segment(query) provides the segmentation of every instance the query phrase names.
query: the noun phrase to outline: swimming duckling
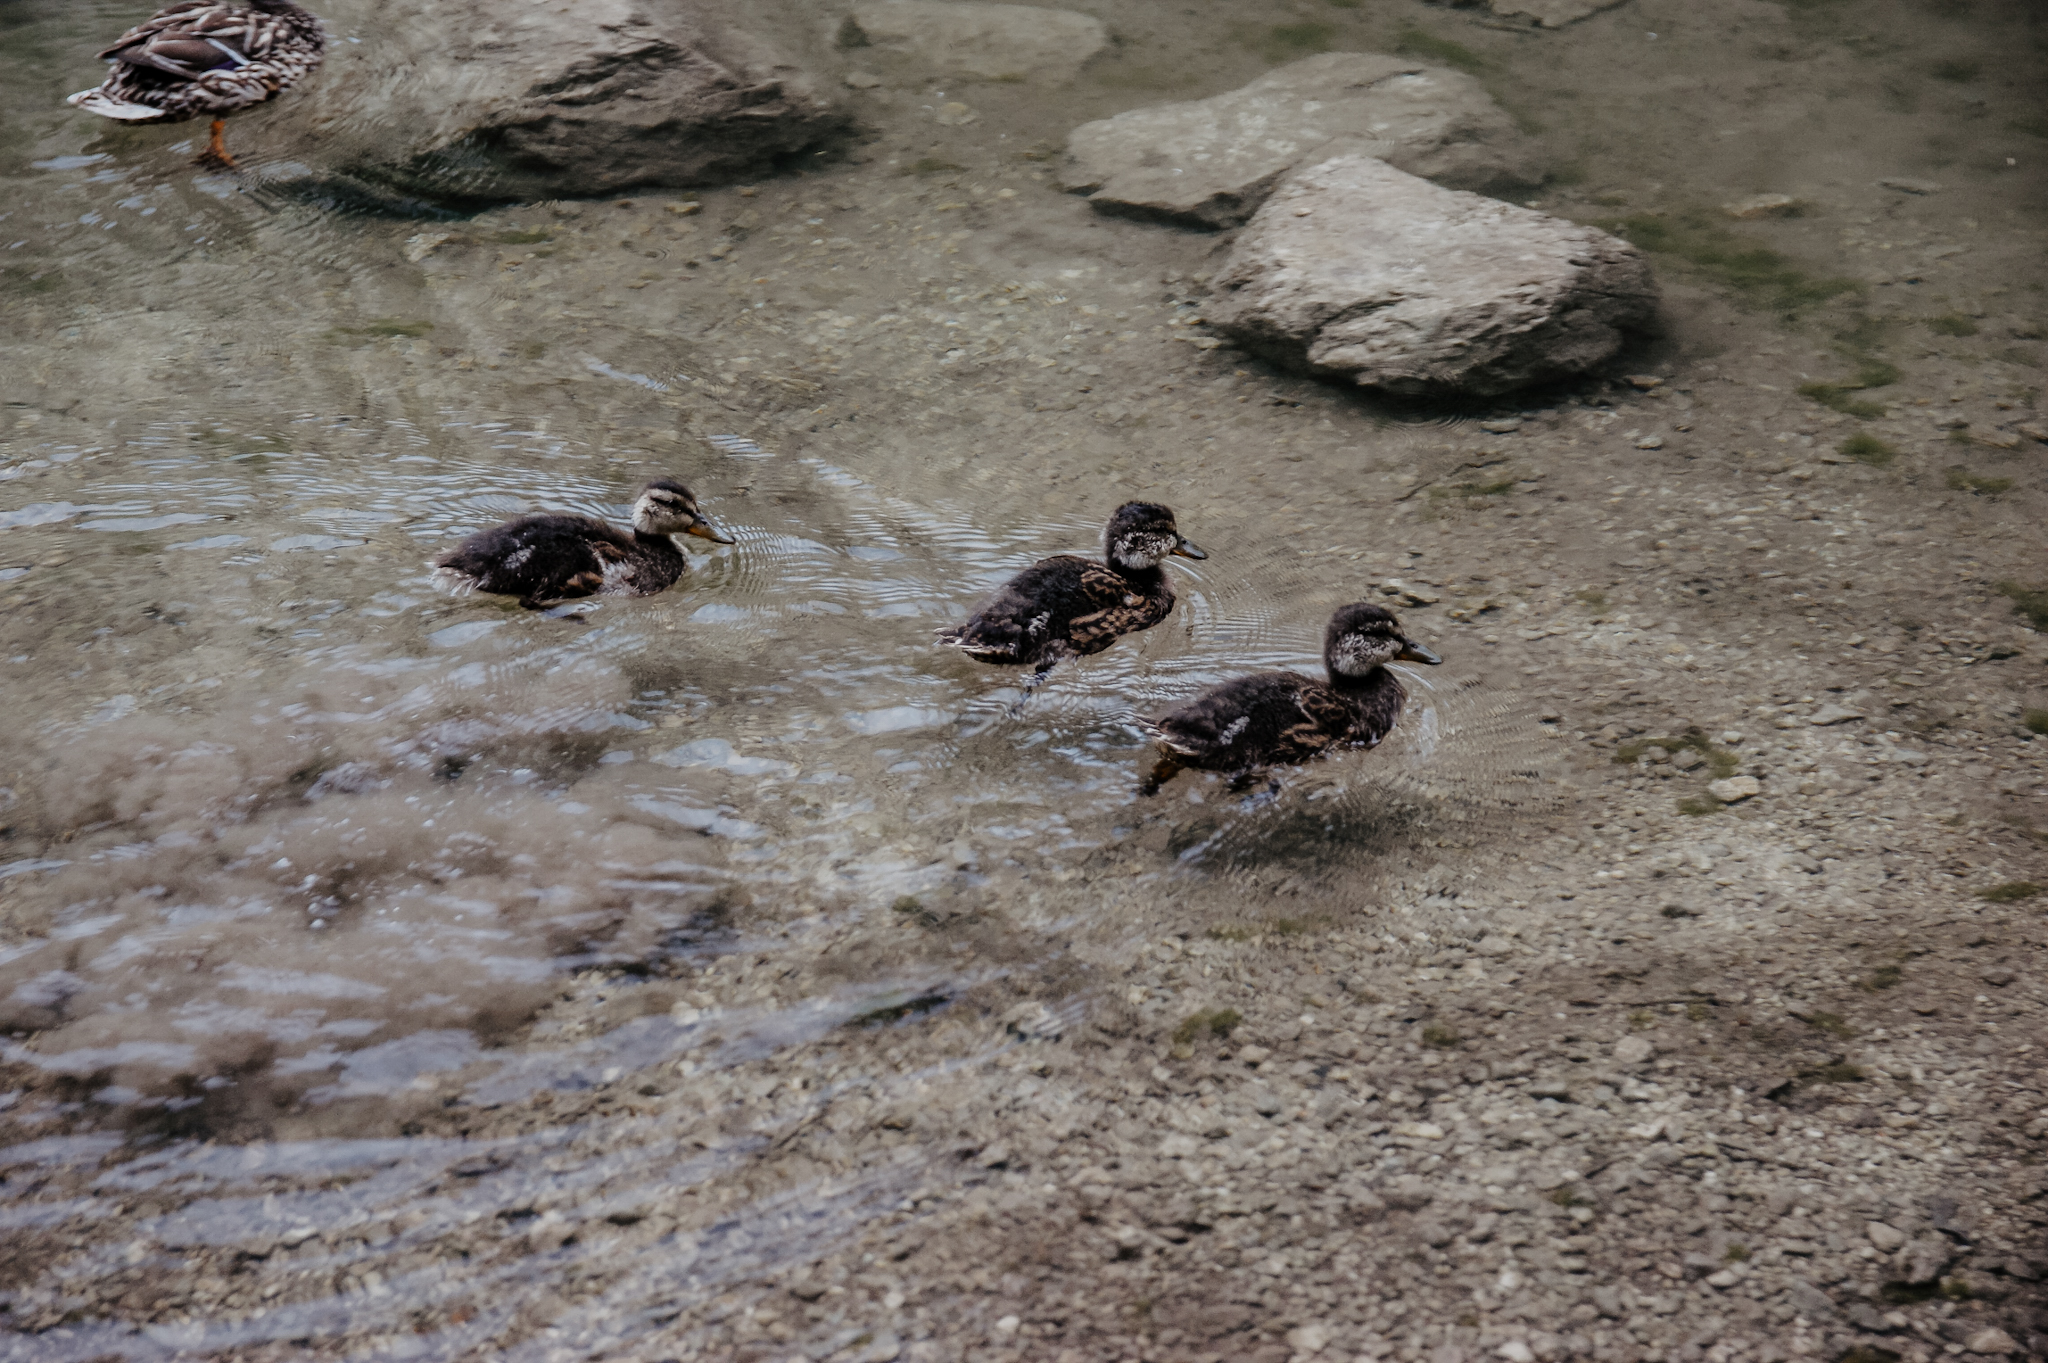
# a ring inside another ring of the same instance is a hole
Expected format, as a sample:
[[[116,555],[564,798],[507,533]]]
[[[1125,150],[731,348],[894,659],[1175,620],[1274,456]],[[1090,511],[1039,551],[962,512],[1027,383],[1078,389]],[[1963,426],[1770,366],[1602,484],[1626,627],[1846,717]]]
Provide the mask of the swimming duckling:
[[[1327,685],[1291,671],[1261,673],[1225,682],[1147,725],[1163,752],[1140,790],[1151,795],[1183,768],[1228,772],[1241,783],[1260,767],[1302,762],[1343,746],[1376,747],[1398,722],[1407,693],[1384,664],[1399,659],[1434,665],[1442,661],[1432,651],[1403,636],[1396,616],[1376,604],[1356,603],[1339,608],[1326,628],[1324,657],[1329,676]]]
[[[1010,579],[964,624],[939,631],[939,640],[989,664],[1031,665],[1040,676],[1066,657],[1092,655],[1111,646],[1120,636],[1150,628],[1170,614],[1176,595],[1161,565],[1172,554],[1202,560],[1208,555],[1178,533],[1173,513],[1164,505],[1130,501],[1115,510],[1105,532],[1106,564],[1068,554],[1043,559]]]
[[[629,534],[599,519],[571,514],[533,514],[472,535],[436,560],[438,575],[458,589],[517,596],[526,609],[540,609],[550,602],[593,595],[649,596],[671,587],[687,569],[686,556],[672,536],[685,533],[726,545],[735,542],[702,517],[691,490],[673,479],[656,479],[643,486],[633,508],[633,531]]]

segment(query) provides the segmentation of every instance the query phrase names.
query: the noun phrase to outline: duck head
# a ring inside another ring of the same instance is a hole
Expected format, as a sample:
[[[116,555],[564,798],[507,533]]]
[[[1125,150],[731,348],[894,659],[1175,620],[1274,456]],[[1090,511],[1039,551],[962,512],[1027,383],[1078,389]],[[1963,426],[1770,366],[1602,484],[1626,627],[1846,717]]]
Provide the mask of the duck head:
[[[1155,569],[1166,557],[1176,555],[1198,560],[1207,558],[1207,554],[1178,533],[1173,512],[1163,505],[1143,502],[1131,502],[1121,505],[1112,515],[1105,534],[1106,557],[1113,567],[1126,570]]]
[[[679,481],[657,478],[644,486],[633,506],[633,524],[636,532],[654,535],[694,535],[722,545],[735,542],[703,517],[690,490]]]
[[[1395,616],[1384,608],[1370,603],[1356,603],[1342,607],[1334,614],[1326,630],[1324,654],[1326,665],[1333,676],[1359,678],[1395,659],[1435,665],[1442,660],[1429,649],[1405,637]]]

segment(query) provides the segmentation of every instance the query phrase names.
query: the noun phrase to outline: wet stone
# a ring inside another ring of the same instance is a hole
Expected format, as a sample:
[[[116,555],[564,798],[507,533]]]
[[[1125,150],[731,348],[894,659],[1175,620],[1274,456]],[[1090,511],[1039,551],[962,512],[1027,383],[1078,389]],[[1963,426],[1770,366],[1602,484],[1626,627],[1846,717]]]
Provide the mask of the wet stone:
[[[1795,216],[1801,208],[1800,201],[1792,195],[1773,193],[1756,195],[1723,204],[1721,210],[1730,217],[1743,220]]]
[[[962,77],[976,80],[1061,82],[1069,80],[1108,43],[1108,31],[1098,18],[1071,11],[1031,6],[924,0],[875,0],[855,6],[835,27],[835,44],[869,62],[898,57],[924,75]]]
[[[1326,53],[1280,68],[1237,90],[1201,101],[1145,107],[1083,125],[1069,135],[1061,187],[1085,193],[1101,209],[1229,227],[1250,218],[1290,169],[1318,162],[1344,147],[1356,147],[1401,169],[1455,188],[1508,192],[1540,182],[1542,172],[1531,145],[1472,76],[1403,59],[1366,53]]]
[[[1369,157],[1346,154],[1314,165],[1289,178],[1242,231],[1215,282],[1208,320],[1247,347],[1321,375],[1402,394],[1495,393],[1585,370],[1615,353],[1629,330],[1647,325],[1657,295],[1646,264],[1634,248],[1599,231],[1471,194],[1445,190]]]
[[[847,119],[817,94],[797,62],[769,37],[777,17],[744,6],[704,0],[684,23],[667,23],[624,0],[584,0],[574,7],[529,7],[512,23],[489,6],[454,2],[422,6],[395,0],[356,0],[329,22],[402,37],[399,41],[330,42],[323,70],[291,96],[292,113],[271,131],[269,180],[338,183],[358,197],[518,201],[605,194],[632,187],[698,185],[738,179],[780,157],[823,145],[847,131]],[[345,135],[365,125],[381,130],[372,139]],[[451,160],[464,166],[458,181],[447,174]]]

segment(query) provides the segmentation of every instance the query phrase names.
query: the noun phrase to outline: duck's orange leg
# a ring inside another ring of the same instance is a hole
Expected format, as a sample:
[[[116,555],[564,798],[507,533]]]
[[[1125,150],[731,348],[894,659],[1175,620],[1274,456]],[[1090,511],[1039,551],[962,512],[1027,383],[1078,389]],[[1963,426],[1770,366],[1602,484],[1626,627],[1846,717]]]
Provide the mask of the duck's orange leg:
[[[224,131],[226,124],[225,119],[213,119],[211,125],[211,131],[208,149],[197,159],[199,164],[216,166],[227,169],[238,169],[238,164],[226,149],[224,142]]]

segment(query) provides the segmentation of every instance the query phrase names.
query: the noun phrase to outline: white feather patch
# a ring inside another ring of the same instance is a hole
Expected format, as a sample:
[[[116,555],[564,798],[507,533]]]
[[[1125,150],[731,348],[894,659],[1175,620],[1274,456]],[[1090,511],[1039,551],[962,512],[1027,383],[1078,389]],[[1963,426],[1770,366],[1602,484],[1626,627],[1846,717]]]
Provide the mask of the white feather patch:
[[[98,115],[122,121],[149,121],[164,117],[163,109],[116,99],[96,87],[67,96],[67,103]]]

